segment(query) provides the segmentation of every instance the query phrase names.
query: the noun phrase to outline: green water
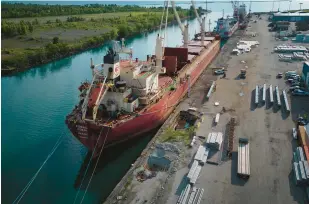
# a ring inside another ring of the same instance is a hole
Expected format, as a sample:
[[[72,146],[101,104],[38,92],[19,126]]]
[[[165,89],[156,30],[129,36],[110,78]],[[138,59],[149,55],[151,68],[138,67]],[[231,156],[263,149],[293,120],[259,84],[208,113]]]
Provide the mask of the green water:
[[[2,78],[1,83],[2,99],[1,97],[2,125],[2,203],[12,203],[41,165],[51,150],[60,135],[65,134],[63,142],[43,168],[23,198],[22,203],[73,203],[76,192],[73,186],[81,164],[87,151],[75,138],[71,136],[64,123],[65,116],[69,113],[78,101],[78,92],[77,88],[84,79],[91,79],[90,58],[92,58],[96,64],[101,62],[106,50],[106,45],[79,54],[8,77]],[[107,161],[94,177],[85,197],[84,203],[97,203],[101,197],[107,196],[141,152],[150,139],[150,135],[130,145],[116,150],[117,154],[110,152],[102,155]],[[146,59],[146,54],[153,54],[157,32],[151,32],[147,36],[141,35],[127,40],[128,46],[133,48],[133,58]],[[176,24],[167,28],[167,45],[174,46],[182,44],[182,36]],[[199,28],[197,20],[191,20],[189,29],[191,38]],[[211,17],[213,21],[220,17],[221,13],[212,12]],[[83,190],[79,195],[83,196]]]

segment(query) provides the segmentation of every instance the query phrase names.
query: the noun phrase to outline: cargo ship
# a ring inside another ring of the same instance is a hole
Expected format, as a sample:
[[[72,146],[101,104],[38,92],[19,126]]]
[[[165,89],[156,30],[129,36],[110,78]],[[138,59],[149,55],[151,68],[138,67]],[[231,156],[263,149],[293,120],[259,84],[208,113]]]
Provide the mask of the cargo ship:
[[[246,4],[238,5],[236,1],[234,5],[233,3],[233,17],[227,16],[228,17],[224,17],[224,10],[223,12],[223,16],[217,20],[217,23],[215,27],[214,28],[213,32],[219,34],[222,40],[226,40],[231,37],[238,28],[243,29],[245,29],[247,25],[248,21],[247,22]]]
[[[218,19],[216,27],[214,28],[214,32],[220,35],[221,39],[227,39],[233,35],[234,33],[238,28],[239,23],[237,19],[236,18],[227,16],[226,18],[223,17]]]
[[[175,16],[183,33],[184,43],[181,47],[165,47],[163,44],[163,38],[158,34],[156,39],[155,54],[151,56],[147,54],[147,59],[143,61],[137,58],[121,59],[116,49],[111,47],[104,57],[104,62],[95,66],[91,60],[90,65],[93,77],[91,82],[87,81],[83,82],[79,88],[80,92],[80,101],[66,118],[66,124],[73,135],[85,146],[97,156],[102,148],[106,148],[135,137],[140,136],[162,125],[178,104],[186,95],[189,91],[191,86],[196,82],[198,78],[220,51],[220,38],[217,36],[209,37],[205,37],[203,41],[188,41],[188,25],[182,26],[178,15],[176,9],[174,9]]]

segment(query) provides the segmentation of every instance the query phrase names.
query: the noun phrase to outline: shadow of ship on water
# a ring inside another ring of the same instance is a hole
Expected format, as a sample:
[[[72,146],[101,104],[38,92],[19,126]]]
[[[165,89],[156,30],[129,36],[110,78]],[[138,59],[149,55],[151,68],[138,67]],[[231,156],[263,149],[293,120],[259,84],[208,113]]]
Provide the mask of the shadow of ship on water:
[[[99,161],[96,168],[88,190],[89,191],[99,194],[100,201],[104,201],[122,178],[131,167],[131,163],[132,165],[140,155],[149,142],[157,132],[159,128],[143,135],[103,150]],[[84,160],[75,179],[74,187],[77,191],[80,186],[85,173],[92,154],[90,151],[86,155]],[[91,162],[81,187],[81,191],[85,190],[89,182],[97,161],[97,157],[91,161]],[[83,192],[79,193],[83,195]]]

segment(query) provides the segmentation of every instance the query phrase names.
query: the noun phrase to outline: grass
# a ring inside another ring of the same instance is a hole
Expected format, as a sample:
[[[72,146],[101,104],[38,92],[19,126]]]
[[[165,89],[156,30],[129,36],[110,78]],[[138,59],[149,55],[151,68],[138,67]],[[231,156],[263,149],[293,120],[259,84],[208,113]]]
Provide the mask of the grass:
[[[18,18],[14,18],[2,19],[9,22],[14,22],[16,23],[21,21],[21,20],[25,21],[29,21],[31,22],[35,20],[36,19],[38,20],[40,24],[46,23],[48,21],[55,22],[57,18],[58,19],[62,21],[66,21],[68,17],[75,16],[82,17],[86,19],[86,20],[97,19],[106,18],[123,17],[127,16],[131,14],[137,14],[139,15],[149,13],[147,12],[117,12],[113,13],[109,13],[93,14],[88,14],[74,15],[60,16],[56,16],[38,17],[34,17]]]
[[[10,38],[2,38],[2,49],[10,49],[21,48],[25,49],[30,48],[35,48],[42,47],[49,43],[55,37],[59,37],[60,42],[66,42],[70,43],[77,42],[85,38],[92,37],[103,34],[110,31],[111,29],[115,28],[116,25],[106,20],[116,17],[128,22],[132,20],[134,25],[134,17],[143,17],[141,16],[149,13],[147,12],[118,12],[116,13],[90,14],[78,15],[86,19],[85,21],[73,22],[67,22],[66,20],[68,16],[59,16],[24,18],[9,19],[5,19],[5,21],[12,22],[18,22],[22,20],[26,22],[29,21],[31,22],[36,19],[41,23],[35,26],[33,33],[28,33],[23,36],[18,36]],[[157,15],[161,15],[161,12],[151,12],[152,14]],[[60,19],[62,23],[56,23],[56,19]],[[47,21],[51,21],[51,23],[47,23]],[[128,16],[131,14],[132,18]]]
[[[187,145],[189,145],[191,141],[191,137],[194,131],[195,131],[195,127],[190,127],[189,129],[185,130],[175,130],[171,128],[166,129],[163,133],[159,138],[159,141],[162,142],[183,142]]]

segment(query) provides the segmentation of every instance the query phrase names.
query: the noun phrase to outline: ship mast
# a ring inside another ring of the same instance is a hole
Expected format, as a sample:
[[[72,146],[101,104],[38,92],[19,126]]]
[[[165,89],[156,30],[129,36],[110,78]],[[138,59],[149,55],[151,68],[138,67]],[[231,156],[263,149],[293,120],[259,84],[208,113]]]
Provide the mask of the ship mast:
[[[167,38],[167,28],[168,10],[168,1],[165,1],[164,3],[164,7],[161,19],[160,29],[160,33],[157,35],[156,42],[155,50],[156,62],[156,72],[159,73],[165,73],[164,69],[163,71],[162,68],[162,64],[164,53],[164,42],[163,40]],[[163,22],[165,11],[165,6],[166,8],[166,13],[165,26],[164,39],[161,35],[160,37],[161,32],[161,28],[163,24]]]
[[[201,39],[201,45],[204,46],[205,34],[205,20],[206,18],[204,17],[201,19],[196,9],[195,5],[194,0],[191,0],[193,9],[194,9],[195,14],[198,20],[200,25]]]
[[[175,1],[171,1],[172,6],[173,8],[174,14],[178,23],[179,26],[182,32],[183,38],[183,43],[184,43],[183,47],[187,48],[188,46],[189,39],[188,28],[188,24],[184,26],[182,24],[177,11],[175,5]]]

